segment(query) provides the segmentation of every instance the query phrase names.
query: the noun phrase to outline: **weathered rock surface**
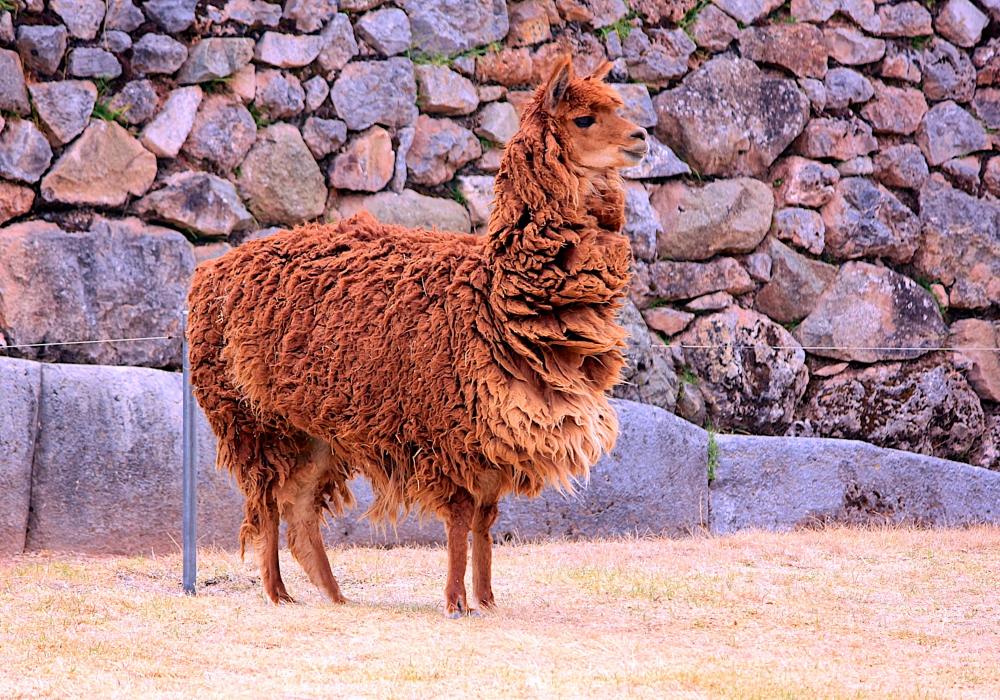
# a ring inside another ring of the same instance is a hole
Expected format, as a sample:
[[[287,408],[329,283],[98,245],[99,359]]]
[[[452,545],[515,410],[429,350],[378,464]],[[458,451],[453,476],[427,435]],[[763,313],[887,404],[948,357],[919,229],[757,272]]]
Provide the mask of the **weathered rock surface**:
[[[923,78],[922,87],[925,96],[931,101],[952,100],[963,103],[972,99],[976,83],[976,72],[968,56],[951,44],[935,37],[927,48],[919,53],[917,61]]]
[[[696,316],[692,313],[684,312],[666,306],[647,308],[640,313],[649,328],[663,333],[668,336],[673,336],[683,331]]]
[[[881,363],[865,368],[850,368],[835,376],[814,382],[807,393],[800,411],[801,417],[817,436],[862,439],[877,445],[946,458],[963,457],[974,449],[983,438],[986,428],[980,401],[962,376],[950,362],[935,354],[912,363]]]
[[[863,178],[844,178],[837,184],[834,197],[823,207],[822,214],[826,230],[826,250],[835,257],[845,259],[882,257],[894,263],[905,263],[911,259],[919,243],[920,227],[917,217],[887,190]]]
[[[181,536],[181,435],[181,377],[179,373],[127,367],[87,367],[54,364],[44,366],[39,416],[44,423],[35,448],[35,468],[32,477],[32,507],[26,549],[32,552],[41,549],[101,554],[174,553]],[[198,544],[235,548],[241,516],[241,497],[229,485],[227,476],[214,471],[215,441],[202,414],[198,410]]]
[[[106,10],[105,3],[100,0],[49,0],[49,8],[62,18],[70,34],[75,38],[87,41],[95,38],[105,16]]]
[[[142,36],[133,46],[132,69],[147,74],[171,74],[180,69],[187,59],[188,55],[188,47],[168,36],[151,33]]]
[[[712,424],[724,428],[741,428],[763,434],[782,433],[792,421],[795,405],[805,390],[808,379],[804,353],[792,336],[784,329],[758,313],[734,305],[720,312],[698,317],[679,338],[687,363],[701,379],[699,386]]]
[[[921,91],[911,88],[898,88],[875,82],[875,100],[861,108],[861,115],[872,127],[873,131],[878,133],[911,134],[916,130],[927,111],[927,104]]]
[[[254,54],[254,40],[247,38],[225,38],[214,37],[202,39],[189,48],[188,57],[176,76],[178,84],[189,85],[225,78],[235,73],[249,63]]]
[[[97,99],[97,88],[91,81],[55,81],[30,85],[29,90],[33,104],[52,145],[59,146],[66,144],[82,132],[89,122]]]
[[[617,398],[657,406],[671,412],[675,409],[678,384],[670,349],[661,343],[653,343],[645,323],[637,308],[630,302],[626,302],[619,312],[618,323],[629,332],[629,336],[626,340],[627,349],[625,353],[626,365],[621,374],[621,382],[614,387],[612,394]]]
[[[726,291],[736,295],[752,290],[755,286],[746,271],[733,258],[719,258],[707,263],[660,261],[649,265],[650,286],[649,293],[655,298],[666,300],[690,299],[717,291]]]
[[[777,0],[714,0],[714,3],[728,14],[745,25],[750,25],[769,14],[782,4]]]
[[[624,118],[642,127],[652,127],[656,125],[657,118],[647,86],[643,84],[628,83],[630,84],[615,84],[611,85],[621,96],[625,104],[618,110],[618,114]]]
[[[0,134],[0,177],[30,184],[36,182],[48,168],[52,157],[52,150],[44,135],[32,122],[15,118],[10,120]]]
[[[105,18],[105,28],[111,30],[118,30],[126,32],[131,32],[137,29],[145,22],[145,18],[141,10],[136,7],[131,0],[108,0]]]
[[[669,182],[657,190],[651,198],[652,205],[659,215],[662,231],[657,238],[657,256],[671,260],[704,260],[720,253],[748,253],[758,246],[770,227],[774,201],[771,187],[750,177],[713,182],[701,188],[693,188],[682,182]]]
[[[30,114],[30,105],[22,68],[21,59],[17,53],[4,49],[0,49],[0,111],[12,112],[24,116]]]
[[[100,206],[120,206],[130,196],[137,197],[143,195],[153,182],[157,171],[156,158],[117,123],[93,120],[83,134],[61,156],[41,182],[41,193],[44,200],[72,204],[80,204]]]
[[[195,21],[195,9],[197,5],[197,0],[146,0],[143,4],[143,10],[147,16],[166,31],[171,34],[181,32],[188,28]]]
[[[941,169],[950,179],[953,185],[972,194],[977,194],[980,186],[980,175],[981,164],[979,158],[974,155],[949,160],[941,165]]]
[[[864,103],[871,99],[874,94],[874,87],[864,76],[848,68],[836,68],[830,70],[824,82],[826,95],[826,107],[830,109],[842,109],[854,104]]]
[[[708,4],[698,15],[694,23],[688,27],[691,37],[700,48],[714,52],[724,51],[739,34],[739,29],[735,21],[725,13],[718,9],[715,5]]]
[[[822,31],[811,24],[777,24],[760,27],[749,27],[741,32],[739,36],[740,51],[743,57],[754,61],[777,65],[786,68],[799,77],[823,78],[827,73],[827,51]]]
[[[355,25],[355,30],[358,36],[382,55],[387,57],[393,56],[409,49],[412,41],[410,23],[406,13],[397,8],[387,8],[364,14]]]
[[[761,249],[771,258],[770,279],[758,292],[756,298],[756,308],[775,321],[783,324],[796,323],[811,313],[824,290],[837,275],[837,267],[802,256],[773,238],[769,238]]]
[[[822,206],[833,197],[836,185],[840,178],[840,174],[833,166],[797,156],[788,156],[777,161],[771,169],[768,176],[774,188],[776,206],[794,206],[817,207]]]
[[[210,236],[225,236],[236,230],[241,230],[252,226],[253,219],[242,203],[233,184],[209,173],[189,171],[170,176],[165,182],[165,187],[147,195],[136,204],[136,213],[186,229],[198,234]]]
[[[805,157],[817,159],[827,158],[845,161],[860,155],[867,155],[878,148],[878,143],[869,126],[858,118],[844,119],[822,117],[811,119],[792,147],[796,153]]]
[[[792,81],[768,77],[750,60],[721,57],[709,61],[700,69],[687,76],[680,87],[660,93],[654,101],[659,120],[654,134],[702,175],[760,175],[799,134],[805,126],[809,113],[809,102]]]
[[[174,89],[170,94],[158,116],[144,128],[140,137],[143,146],[160,158],[172,158],[176,157],[192,129],[203,95],[201,88],[196,86]]]
[[[305,111],[309,113],[313,112],[323,105],[329,95],[329,85],[323,77],[317,75],[301,84],[305,93]]]
[[[19,554],[24,550],[30,503],[32,465],[38,426],[37,422],[41,375],[39,364],[0,356],[0,454],[4,454],[0,462],[0,556]]]
[[[937,166],[952,158],[987,149],[989,145],[989,139],[985,130],[979,122],[967,112],[952,101],[946,101],[936,105],[926,113],[915,135],[915,140],[931,166]]]
[[[716,480],[711,484],[712,532],[720,536],[743,530],[786,530],[834,521],[848,523],[895,523],[947,527],[998,521],[997,503],[1000,493],[1000,475],[968,465],[876,447],[862,442],[815,439],[719,435]]]
[[[824,29],[825,44],[831,58],[843,65],[862,65],[875,62],[882,58],[886,51],[886,44],[884,40],[871,38],[849,26],[832,26]]]
[[[941,9],[935,20],[934,25],[939,33],[954,44],[964,47],[972,47],[978,42],[983,30],[989,22],[987,16],[982,12],[969,0],[948,0]]]
[[[515,109],[510,103],[502,102],[494,102],[487,105],[480,111],[479,123],[474,132],[494,143],[505,144],[515,135],[518,129],[518,119]]]
[[[311,33],[321,29],[335,14],[337,10],[337,2],[333,0],[289,0],[285,5],[282,16],[295,22],[296,30],[303,33]]]
[[[255,123],[251,114],[236,96],[221,94],[212,94],[202,101],[182,150],[191,157],[207,161],[224,171],[232,170],[241,163],[256,139],[257,132]]]
[[[258,62],[281,68],[296,68],[306,66],[317,58],[324,45],[322,37],[315,35],[295,35],[268,31],[257,41],[254,51],[254,59]]]
[[[427,53],[442,53],[450,55],[503,39],[510,28],[505,0],[404,0],[403,7],[410,19],[413,46]]]
[[[326,25],[320,35],[325,43],[317,58],[317,63],[323,70],[328,72],[341,70],[353,57],[358,55],[359,49],[350,20],[346,14],[340,12]]]
[[[494,200],[494,192],[495,180],[494,176],[468,175],[457,177],[458,191],[465,200],[466,206],[469,212],[471,224],[475,227],[487,223],[495,205]]]
[[[874,174],[876,179],[886,186],[913,189],[919,189],[928,176],[929,172],[925,158],[918,147],[912,144],[905,144],[881,150],[874,158]]]
[[[878,10],[878,15],[881,25],[880,35],[890,37],[915,37],[932,35],[933,30],[930,12],[919,3],[912,0],[894,5],[882,5]]]
[[[17,355],[31,359],[83,363],[144,365],[158,367],[181,366],[180,316],[193,268],[192,248],[181,233],[162,228],[145,226],[135,218],[122,221],[97,220],[88,233],[67,233],[53,224],[37,221],[15,224],[0,230],[0,295],[4,298],[3,333],[11,345],[110,338],[173,336],[172,340],[54,346],[15,350]]]
[[[12,219],[30,212],[34,200],[34,191],[29,188],[5,181],[0,181],[0,226]]]
[[[921,244],[913,259],[914,269],[926,278],[938,281],[949,287],[949,300],[952,307],[966,309],[981,309],[997,304],[1000,299],[1000,206],[986,199],[978,199],[951,187],[938,174],[926,180],[920,192],[920,220],[923,234]]]
[[[416,121],[414,139],[408,151],[406,163],[410,180],[415,183],[432,186],[452,180],[457,169],[480,156],[482,151],[478,140],[472,132],[447,119],[434,119],[422,114]]]
[[[68,32],[64,26],[30,25],[20,25],[17,31],[16,48],[24,63],[24,67],[41,74],[50,75],[57,71],[62,61],[66,49]]]
[[[942,347],[947,330],[933,296],[912,280],[889,269],[861,262],[848,262],[842,266],[835,280],[826,288],[812,311],[795,330],[795,338],[812,354],[841,360],[870,363],[886,360],[912,359]]]
[[[671,149],[663,145],[653,135],[647,135],[646,140],[649,149],[643,159],[639,164],[629,168],[624,168],[619,171],[624,178],[631,179],[657,178],[670,177],[681,174],[688,174],[692,171],[689,166],[678,158]]]
[[[335,188],[359,191],[376,192],[385,187],[393,177],[395,162],[390,135],[386,130],[376,126],[353,138],[344,151],[336,156],[329,170],[330,185]]]
[[[644,187],[637,183],[626,183],[625,192],[625,223],[622,232],[629,237],[633,254],[638,259],[653,261],[656,257],[657,236],[664,231],[656,211],[651,205],[649,196]]]
[[[688,72],[688,60],[698,47],[682,30],[648,29],[644,31],[637,29],[630,33],[624,44],[624,55],[630,78],[655,87],[665,87]]]
[[[1000,351],[1000,329],[993,323],[979,319],[970,318],[958,320],[951,324],[947,341],[948,347],[959,349],[952,357],[955,366],[965,371],[968,381],[976,392],[983,400],[1000,403]]]
[[[475,85],[469,80],[447,67],[428,64],[414,67],[414,71],[419,87],[419,106],[424,113],[454,116],[470,114],[478,107],[479,101]]]
[[[305,104],[305,92],[299,80],[294,74],[274,69],[256,71],[255,78],[256,87],[254,104],[266,118],[275,120],[296,115],[303,111]]]
[[[318,217],[323,213],[328,192],[321,172],[297,129],[289,124],[278,123],[260,131],[256,142],[241,165],[237,185],[241,195],[258,222],[293,225]]]
[[[396,224],[409,228],[420,228],[467,233],[471,232],[471,224],[469,215],[465,208],[452,200],[424,196],[409,189],[404,189],[401,193],[381,192],[371,196],[344,197],[338,209],[346,219],[362,209],[366,209],[381,222],[387,224]]]
[[[349,129],[359,131],[375,124],[391,127],[405,126],[414,123],[418,113],[416,106],[417,92],[412,63],[407,59],[397,57],[382,61],[373,61],[349,64],[336,80],[331,91],[331,98],[339,116],[347,124]]]
[[[112,97],[107,106],[111,110],[121,113],[120,119],[131,125],[143,124],[155,116],[158,105],[158,98],[152,82],[148,80],[135,80],[127,83]]]
[[[97,78],[110,79],[117,78],[122,72],[122,67],[118,59],[110,52],[100,48],[76,47],[69,53],[68,72],[72,76],[82,78]]]
[[[334,119],[322,119],[314,117],[307,118],[302,130],[303,138],[313,156],[318,159],[336,151],[347,141],[347,128],[345,122]]]
[[[551,38],[551,26],[549,14],[544,2],[540,0],[524,0],[523,2],[507,3],[507,9],[510,28],[505,41],[515,47],[532,45],[547,41]]]
[[[820,214],[809,209],[795,208],[791,208],[777,211],[773,218],[772,231],[777,238],[790,243],[815,255],[821,255],[825,246],[825,225]]]

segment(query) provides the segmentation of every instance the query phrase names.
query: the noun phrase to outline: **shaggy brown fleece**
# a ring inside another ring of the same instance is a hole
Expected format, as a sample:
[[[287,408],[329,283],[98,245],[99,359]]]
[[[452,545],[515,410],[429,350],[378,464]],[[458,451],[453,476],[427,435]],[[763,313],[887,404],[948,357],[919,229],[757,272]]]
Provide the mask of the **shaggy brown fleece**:
[[[277,513],[290,522],[289,546],[315,582],[335,600],[342,600],[317,537],[323,508],[338,512],[353,502],[346,482],[358,473],[371,481],[376,500],[367,515],[392,521],[410,509],[440,517],[448,528],[450,553],[463,561],[451,564],[446,598],[449,613],[466,611],[464,580],[467,532],[473,529],[474,590],[482,605],[491,605],[488,544],[498,500],[509,492],[532,497],[549,485],[568,487],[614,445],[618,421],[605,396],[621,370],[624,332],[615,322],[630,264],[630,244],[622,233],[624,196],[615,166],[580,166],[612,138],[590,130],[597,147],[563,125],[580,111],[613,115],[596,124],[623,143],[633,143],[645,133],[613,114],[622,101],[597,75],[576,79],[566,61],[523,114],[521,129],[508,145],[496,183],[496,204],[486,237],[384,226],[365,211],[335,225],[311,224],[255,240],[197,268],[190,296],[189,354],[196,395],[219,439],[219,464],[230,470],[247,499],[241,542],[259,550],[265,589],[274,602],[289,599],[277,571]]]

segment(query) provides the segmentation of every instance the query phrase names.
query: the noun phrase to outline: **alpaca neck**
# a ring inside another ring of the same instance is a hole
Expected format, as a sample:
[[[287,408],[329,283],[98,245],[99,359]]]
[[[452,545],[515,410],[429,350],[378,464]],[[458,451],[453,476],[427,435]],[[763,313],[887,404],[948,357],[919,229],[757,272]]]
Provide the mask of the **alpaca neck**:
[[[570,146],[562,141],[552,123],[532,106],[524,116],[520,133],[508,144],[495,185],[495,208],[489,223],[488,261],[492,271],[489,298],[495,320],[507,346],[515,350],[519,358],[557,388],[577,386],[583,381],[591,389],[614,383],[620,363],[598,359],[604,354],[617,353],[624,332],[613,322],[628,276],[631,253],[627,238],[619,232],[624,222],[624,193],[620,177],[614,169],[594,172],[572,166]]]

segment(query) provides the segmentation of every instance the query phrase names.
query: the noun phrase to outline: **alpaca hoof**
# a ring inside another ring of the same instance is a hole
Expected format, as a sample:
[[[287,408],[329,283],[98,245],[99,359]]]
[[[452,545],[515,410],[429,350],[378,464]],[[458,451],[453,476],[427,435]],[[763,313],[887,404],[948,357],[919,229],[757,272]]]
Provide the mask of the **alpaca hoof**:
[[[271,604],[275,606],[286,605],[293,605],[297,603],[295,599],[286,593],[284,594],[278,594],[274,597],[269,597]]]
[[[469,608],[465,601],[460,598],[453,603],[455,604],[446,603],[445,615],[448,619],[459,619],[464,616],[479,616],[479,613],[475,609]]]

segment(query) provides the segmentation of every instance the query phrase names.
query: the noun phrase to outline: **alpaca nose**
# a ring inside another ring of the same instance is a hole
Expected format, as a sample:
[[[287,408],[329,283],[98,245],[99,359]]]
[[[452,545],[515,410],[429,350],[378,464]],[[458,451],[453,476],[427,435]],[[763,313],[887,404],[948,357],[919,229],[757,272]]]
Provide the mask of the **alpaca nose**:
[[[645,128],[638,128],[630,134],[629,137],[635,139],[646,140],[648,134]]]

